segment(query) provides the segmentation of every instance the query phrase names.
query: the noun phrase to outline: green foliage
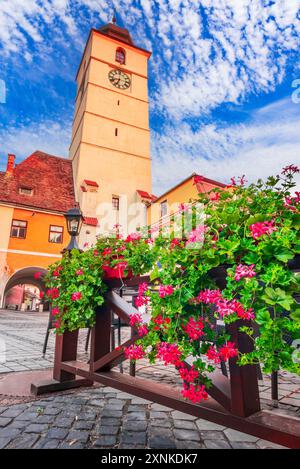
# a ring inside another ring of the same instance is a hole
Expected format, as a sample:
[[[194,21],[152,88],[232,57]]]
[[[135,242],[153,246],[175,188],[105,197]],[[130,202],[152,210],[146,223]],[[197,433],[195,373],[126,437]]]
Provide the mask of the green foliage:
[[[125,241],[117,237],[106,239],[100,238],[94,247],[82,253],[73,252],[71,257],[66,257],[51,267],[47,278],[48,288],[59,288],[59,296],[53,300],[53,306],[59,308],[57,331],[72,330],[94,323],[96,309],[103,303],[106,287],[103,277],[103,265],[114,267],[121,261],[128,263],[125,273],[132,271],[133,275],[149,274],[153,285],[147,294],[151,302],[152,320],[148,334],[139,340],[151,363],[155,361],[157,353],[156,345],[165,342],[178,345],[183,357],[193,356],[193,365],[201,374],[201,382],[209,387],[209,374],[213,368],[203,357],[213,343],[218,349],[232,339],[228,333],[217,335],[215,331],[215,320],[219,318],[218,314],[211,306],[195,301],[200,291],[217,288],[211,269],[215,267],[226,266],[226,287],[221,294],[229,301],[236,300],[247,310],[254,310],[255,318],[250,325],[247,321],[239,329],[253,342],[253,351],[238,357],[240,365],[262,363],[266,372],[282,368],[296,373],[300,371],[292,341],[300,338],[300,309],[294,297],[300,290],[300,276],[289,269],[288,262],[300,253],[300,215],[297,203],[289,202],[294,184],[291,173],[281,176],[269,177],[265,183],[261,180],[248,186],[235,186],[221,191],[218,200],[210,196],[219,192],[215,189],[205,194],[199,194],[198,202],[203,204],[205,223],[205,234],[203,242],[191,244],[188,233],[181,239],[174,239],[177,226],[169,237],[159,232],[152,242],[148,242],[149,231],[140,231],[139,235]],[[204,320],[204,337],[200,340],[189,340],[183,326],[192,318]],[[236,281],[237,268],[240,264],[253,267],[256,275],[251,278],[246,276]],[[174,290],[173,294],[163,297],[158,296],[158,285],[171,285]],[[253,232],[253,225],[267,223],[271,230],[255,236]],[[185,212],[184,225],[189,226],[195,219],[195,210]],[[153,322],[160,314],[169,324],[163,328],[155,328]],[[224,317],[225,324],[229,324],[239,319],[235,313]],[[81,295],[80,299],[73,301],[71,296],[78,291]],[[59,269],[59,276],[52,275]]]

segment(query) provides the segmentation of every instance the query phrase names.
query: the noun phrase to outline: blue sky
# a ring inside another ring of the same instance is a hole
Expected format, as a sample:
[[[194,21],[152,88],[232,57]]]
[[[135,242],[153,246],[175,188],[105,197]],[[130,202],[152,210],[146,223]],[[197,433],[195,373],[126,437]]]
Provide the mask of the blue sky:
[[[300,162],[300,81],[299,39],[300,35],[300,0],[154,0],[120,0],[116,1],[94,0],[0,0],[0,168],[5,167],[6,153],[15,153],[19,161],[37,149],[61,156],[68,156],[74,100],[76,90],[74,78],[90,28],[99,26],[111,19],[114,5],[117,9],[118,24],[128,28],[136,44],[153,51],[149,68],[150,117],[154,191],[159,194],[194,171],[226,183],[232,175],[246,174],[249,181],[273,173],[278,173],[283,165]],[[3,102],[3,82],[6,88],[6,103]]]

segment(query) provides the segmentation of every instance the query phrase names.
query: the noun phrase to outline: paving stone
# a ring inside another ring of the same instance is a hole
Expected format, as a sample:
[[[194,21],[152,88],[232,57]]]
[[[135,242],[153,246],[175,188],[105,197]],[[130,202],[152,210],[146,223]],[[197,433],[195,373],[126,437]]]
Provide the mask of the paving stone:
[[[35,434],[25,434],[13,439],[9,445],[8,447],[12,449],[30,449],[36,442],[39,438],[39,436]]]
[[[154,436],[150,438],[149,447],[152,449],[173,449],[177,448],[175,440],[172,438],[168,439],[164,438],[160,438],[159,436]]]
[[[124,421],[123,429],[126,431],[138,431],[145,432],[147,428],[147,422],[145,421],[126,421],[125,423]],[[156,422],[155,423],[156,425]]]
[[[200,441],[200,437],[198,432],[196,431],[191,430],[187,429],[174,429],[174,435],[176,439],[181,440],[196,441]]]
[[[121,424],[121,419],[109,418],[104,417],[106,418],[101,417],[101,421],[100,419],[101,425],[106,426],[120,426]]]
[[[69,449],[73,450],[80,449],[85,449],[85,445],[84,443],[79,441],[73,441],[75,440],[68,442],[63,442],[59,447],[59,449]]]
[[[256,442],[256,446],[261,449],[286,449],[286,447],[280,445],[275,443],[270,442],[266,440],[261,439]]]
[[[155,411],[159,411],[168,412],[174,410],[172,409],[156,403],[154,403],[152,404],[151,405],[151,412],[152,410]]]
[[[74,421],[74,417],[65,417],[63,418],[59,416],[60,417],[55,418],[54,422],[54,426],[56,427],[69,428],[71,427]],[[51,418],[51,416],[44,416],[47,417]],[[47,423],[46,421],[45,423]],[[78,421],[77,423],[79,423]],[[53,422],[53,419],[52,420]]]
[[[11,422],[12,422],[12,419],[7,417],[0,417],[0,428],[4,428],[5,427]]]
[[[121,410],[117,410],[105,409],[105,407],[101,413],[101,419],[102,417],[121,418],[122,416],[122,412]]]
[[[100,398],[102,399],[93,399],[88,401],[88,405],[92,406],[101,407],[101,408],[105,405],[105,401],[104,398]]]
[[[175,420],[195,420],[196,418],[196,417],[177,411],[173,411],[172,414],[172,418]]]
[[[111,448],[115,446],[117,441],[116,436],[112,435],[104,435],[102,436],[94,442],[94,446],[97,447],[109,447]]]
[[[142,421],[146,419],[146,413],[144,412],[132,412],[128,414],[127,414],[126,418],[128,421],[133,420],[142,420]]]
[[[143,432],[137,432],[123,431],[120,436],[120,443],[123,444],[138,444],[145,445],[146,443],[146,434]]]
[[[114,410],[119,411],[123,409],[124,408],[124,404],[122,403],[117,403],[113,404],[106,404],[103,408],[103,410]]]
[[[34,449],[57,449],[59,446],[61,442],[59,439],[52,439],[42,438],[34,445]]]
[[[166,412],[156,411],[151,411],[150,414],[150,418],[153,419],[167,419],[169,416],[170,415]]]
[[[220,441],[212,440],[204,440],[204,444],[206,448],[211,449],[231,449],[231,447],[229,443],[225,440],[218,440]]]
[[[18,416],[22,413],[23,409],[17,409],[12,407],[10,408],[9,408],[4,412],[1,415],[1,417],[10,418],[14,418]]]
[[[171,428],[172,426],[172,422],[170,418],[169,417],[165,419],[158,419],[152,420],[152,424],[156,426],[157,427]]]
[[[131,400],[132,404],[151,404],[151,401],[148,401],[148,400],[137,397],[131,396],[132,399]]]
[[[26,433],[37,433],[39,434],[47,431],[48,429],[48,424],[35,424],[33,423],[26,427],[24,431]]]
[[[0,449],[4,449],[9,443],[11,440],[11,438],[9,437],[0,437]]]
[[[104,435],[117,435],[120,427],[112,426],[103,426],[101,425],[99,429],[99,434]]]
[[[95,420],[97,417],[97,413],[95,412],[91,412],[88,411],[80,413],[76,416],[77,418],[77,420],[90,420],[88,421]]]
[[[67,435],[69,431],[63,428],[51,428],[46,435],[47,440],[48,439],[52,439],[51,438],[63,440]]]
[[[67,437],[67,441],[74,441],[72,440],[83,442],[81,443],[85,443],[88,441],[89,437],[89,431],[77,430],[71,430],[68,435]]]
[[[84,421],[83,420],[75,422],[74,427],[75,430],[91,430],[95,424],[94,421]]]
[[[132,412],[145,412],[147,407],[145,404],[130,404],[127,409],[127,412],[131,413]]]
[[[17,416],[15,419],[21,421],[33,421],[37,418],[37,414],[32,412],[28,412],[26,411]]]
[[[200,442],[193,441],[175,440],[176,448],[181,449],[205,449],[205,447],[204,443]]]
[[[233,449],[257,449],[257,447],[255,443],[251,442],[239,442],[231,441],[230,443]]]
[[[226,427],[216,424],[216,423],[201,419],[199,419],[194,422],[199,430],[212,430],[221,431],[225,429]]]
[[[177,429],[197,430],[197,428],[194,422],[189,420],[174,420],[174,427]]]
[[[250,435],[231,429],[227,429],[223,432],[230,441],[236,441],[255,442],[259,439],[257,437]]]
[[[0,429],[0,438],[7,437],[14,438],[18,436],[21,432],[21,430],[16,428],[10,428],[9,426],[2,429]]]
[[[200,431],[199,433],[202,439],[208,440],[209,439],[213,440],[226,439],[224,433],[221,431],[211,430],[207,430],[205,431]]]

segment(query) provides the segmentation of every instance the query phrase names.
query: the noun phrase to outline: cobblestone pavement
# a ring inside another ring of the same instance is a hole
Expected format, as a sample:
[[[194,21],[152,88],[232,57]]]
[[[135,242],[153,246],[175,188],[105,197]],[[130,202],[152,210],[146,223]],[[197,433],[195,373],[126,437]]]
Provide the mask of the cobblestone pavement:
[[[94,448],[147,448],[160,449],[164,448],[193,449],[216,449],[247,448],[251,449],[280,448],[280,446],[256,438],[167,408],[107,387],[92,388],[71,393],[52,396],[29,403],[13,405],[8,407],[0,407],[0,449],[21,448],[46,449],[63,448],[77,449]]]
[[[62,393],[24,403],[0,406],[0,448],[114,448],[217,448],[280,448],[280,446],[256,438],[161,406],[107,387],[90,388]],[[0,311],[0,340],[5,340],[6,348],[6,361],[0,362],[0,374],[15,371],[25,371],[52,367],[54,344],[54,334],[50,335],[48,351],[46,357],[42,357],[42,347],[48,319],[47,314]],[[300,417],[300,378],[282,372],[279,379],[279,390],[280,402],[278,411]],[[160,365],[151,366],[145,361],[141,361],[137,369],[138,376],[156,380],[175,386],[178,382],[174,369]],[[270,391],[270,377],[266,375],[260,383],[260,393],[263,406],[271,408]],[[86,331],[80,331],[79,358],[87,358],[84,349]],[[128,365],[124,365],[124,371],[128,372]]]
[[[44,369],[52,367],[53,361],[55,336],[52,330],[50,333],[47,350],[44,358],[42,354],[44,340],[48,322],[48,313],[28,312],[23,312],[0,309],[0,373],[7,373],[13,371],[23,371]],[[81,357],[85,357],[84,348],[87,330],[80,330],[79,353]]]

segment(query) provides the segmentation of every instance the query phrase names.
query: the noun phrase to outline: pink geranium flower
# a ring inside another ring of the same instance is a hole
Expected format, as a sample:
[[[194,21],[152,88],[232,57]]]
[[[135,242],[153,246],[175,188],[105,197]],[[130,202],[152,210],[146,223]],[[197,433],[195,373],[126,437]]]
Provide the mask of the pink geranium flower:
[[[252,237],[256,240],[260,238],[262,236],[267,234],[268,235],[277,230],[276,226],[274,226],[274,222],[272,221],[267,221],[263,222],[258,222],[253,224],[249,226],[251,233]]]
[[[174,291],[174,288],[170,285],[160,285],[159,288],[159,296],[162,298],[172,295]]]
[[[204,400],[208,399],[208,395],[203,385],[199,385],[189,384],[190,385],[185,384],[182,391],[181,392],[182,396],[188,399],[194,403],[198,403]]]
[[[253,264],[248,266],[248,265],[239,264],[236,268],[236,271],[234,276],[234,280],[238,281],[242,279],[243,278],[251,278],[255,276],[256,276],[256,272],[254,270],[255,265]]]
[[[34,274],[34,278],[37,279],[38,279],[42,276],[42,272],[38,271],[40,272],[35,272]]]
[[[177,345],[164,342],[161,343],[157,345],[157,357],[164,362],[165,366],[169,364],[177,366],[181,366],[181,353]]]
[[[77,301],[81,299],[82,297],[82,293],[80,292],[74,292],[73,294],[72,292],[71,299],[73,301]]]
[[[142,358],[146,355],[145,354],[141,345],[132,344],[132,345],[125,349],[125,357],[130,359],[131,360],[137,360]]]

